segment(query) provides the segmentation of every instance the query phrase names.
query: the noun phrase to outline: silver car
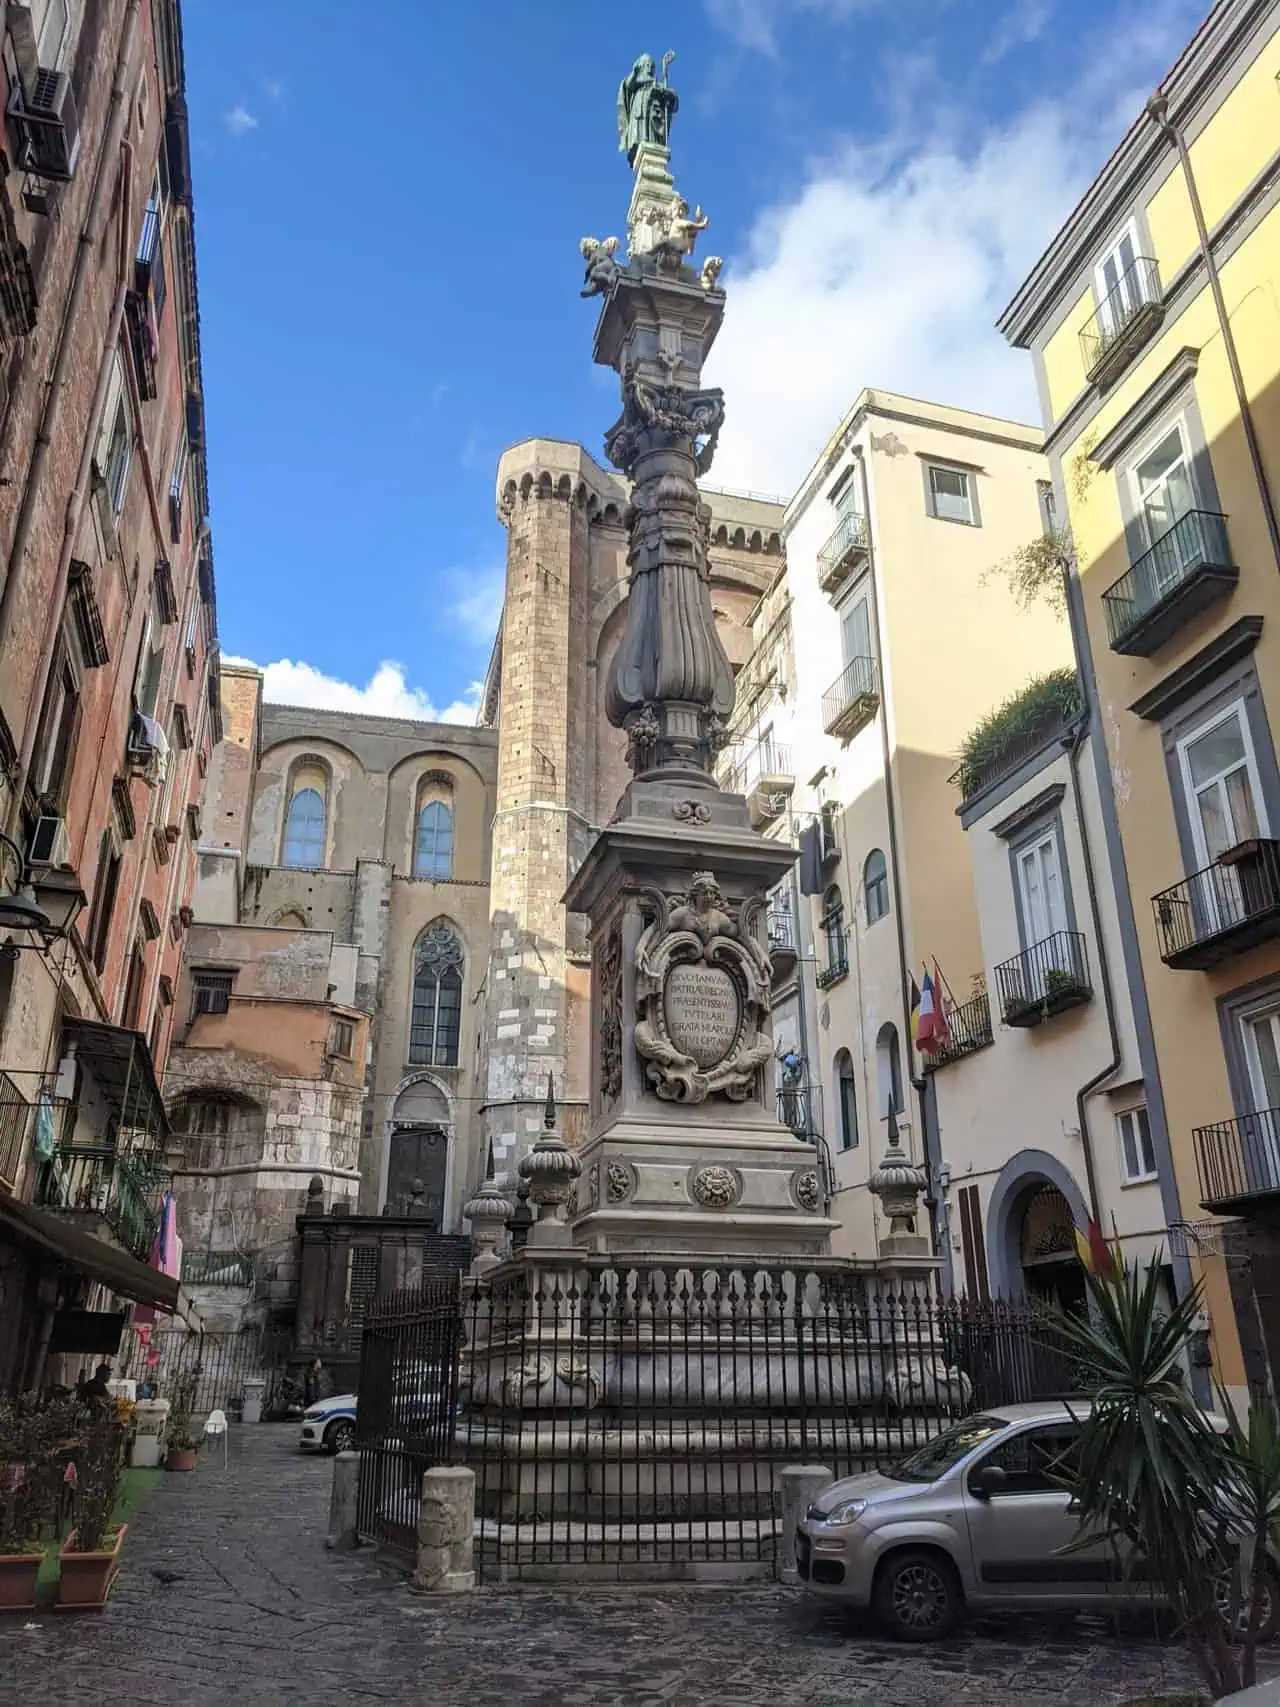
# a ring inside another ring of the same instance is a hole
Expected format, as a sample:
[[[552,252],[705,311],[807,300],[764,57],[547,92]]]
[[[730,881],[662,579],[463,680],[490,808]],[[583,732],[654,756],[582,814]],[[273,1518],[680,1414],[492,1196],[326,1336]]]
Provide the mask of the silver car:
[[[998,1407],[963,1420],[888,1471],[858,1475],[832,1484],[811,1506],[796,1530],[797,1563],[802,1582],[813,1591],[871,1611],[896,1635],[914,1641],[938,1640],[954,1628],[965,1607],[1084,1608],[1150,1601],[1151,1586],[1135,1573],[1123,1579],[1110,1543],[1076,1546],[1078,1517],[1054,1467],[1070,1454],[1085,1404],[1042,1403]],[[1275,1575],[1264,1617],[1264,1634],[1273,1635],[1280,1611]]]

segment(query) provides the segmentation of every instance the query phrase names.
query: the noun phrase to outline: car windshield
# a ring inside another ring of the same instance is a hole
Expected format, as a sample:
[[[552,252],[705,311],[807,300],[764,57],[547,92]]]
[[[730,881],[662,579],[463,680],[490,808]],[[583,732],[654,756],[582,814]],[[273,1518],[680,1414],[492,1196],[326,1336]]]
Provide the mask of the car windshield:
[[[937,1480],[974,1449],[1008,1426],[1007,1422],[995,1416],[980,1415],[965,1419],[926,1445],[883,1472],[887,1477],[907,1482],[930,1483]]]

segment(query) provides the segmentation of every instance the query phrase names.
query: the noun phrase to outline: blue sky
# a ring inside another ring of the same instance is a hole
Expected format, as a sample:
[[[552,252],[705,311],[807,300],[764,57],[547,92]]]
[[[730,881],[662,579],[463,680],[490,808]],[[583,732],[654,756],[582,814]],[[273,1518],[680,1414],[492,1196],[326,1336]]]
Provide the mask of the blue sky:
[[[488,655],[500,597],[504,535],[494,515],[494,466],[504,446],[535,434],[582,440],[595,455],[617,408],[616,379],[589,361],[595,305],[580,300],[579,237],[620,232],[631,186],[614,127],[616,86],[637,53],[677,50],[673,173],[682,192],[712,216],[699,251],[726,257],[727,319],[707,379],[725,386],[729,416],[711,483],[784,494],[792,488],[864,383],[1034,420],[1030,366],[991,330],[995,315],[1208,8],[1201,0],[881,0],[654,0],[642,9],[591,0],[235,0],[184,0],[214,535],[223,651],[266,666],[268,697],[397,714],[466,716]]]

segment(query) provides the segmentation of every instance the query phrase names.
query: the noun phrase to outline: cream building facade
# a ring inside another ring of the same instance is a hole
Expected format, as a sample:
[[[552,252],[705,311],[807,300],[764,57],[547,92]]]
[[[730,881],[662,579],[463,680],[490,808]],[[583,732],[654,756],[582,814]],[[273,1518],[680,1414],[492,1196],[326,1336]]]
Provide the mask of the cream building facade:
[[[795,688],[785,709],[761,706],[755,729],[768,722],[790,747],[794,769],[793,819],[808,840],[799,875],[809,894],[800,928],[800,956],[814,942],[813,979],[795,1008],[804,1010],[807,1073],[821,1088],[824,1133],[833,1162],[839,1252],[860,1255],[876,1249],[876,1203],[866,1187],[883,1151],[890,1100],[905,1147],[937,1176],[943,1157],[933,1107],[910,1044],[910,978],[936,959],[954,990],[965,991],[984,963],[970,862],[951,778],[962,738],[977,720],[1032,675],[1071,662],[1068,628],[1047,607],[1019,608],[999,565],[1044,530],[1045,467],[1037,429],[869,389],[860,395],[787,507],[784,526]]]
[[[1087,689],[1106,747],[1097,749],[1108,855],[1131,985],[1142,993],[1138,1032],[1148,1114],[1182,1286],[1202,1282],[1217,1377],[1232,1387],[1274,1385],[1280,1362],[1280,872],[1280,779],[1275,732],[1280,675],[1280,386],[1277,379],[1280,213],[1275,136],[1280,110],[1280,7],[1272,0],[1219,0],[1004,312],[1000,330],[1034,360],[1059,506],[1075,543],[1070,606]]]

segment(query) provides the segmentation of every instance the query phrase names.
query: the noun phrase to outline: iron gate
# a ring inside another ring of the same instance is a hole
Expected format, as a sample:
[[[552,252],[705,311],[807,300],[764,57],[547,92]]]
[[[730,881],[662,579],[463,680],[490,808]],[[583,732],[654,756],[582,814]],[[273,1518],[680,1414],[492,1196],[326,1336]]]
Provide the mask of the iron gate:
[[[119,1351],[119,1372],[126,1378],[157,1383],[162,1396],[171,1390],[177,1381],[193,1377],[192,1411],[200,1415],[219,1407],[234,1417],[240,1414],[245,1379],[258,1378],[265,1380],[264,1410],[270,1411],[273,1388],[283,1372],[287,1341],[256,1326],[224,1331],[194,1331],[181,1326],[155,1326],[145,1340],[136,1328],[125,1328]]]
[[[414,1556],[422,1476],[427,1468],[450,1461],[454,1450],[462,1321],[460,1273],[455,1272],[430,1278],[417,1288],[384,1294],[370,1303],[364,1322],[358,1395],[357,1444],[360,1456],[357,1509],[358,1536],[409,1563]]]

